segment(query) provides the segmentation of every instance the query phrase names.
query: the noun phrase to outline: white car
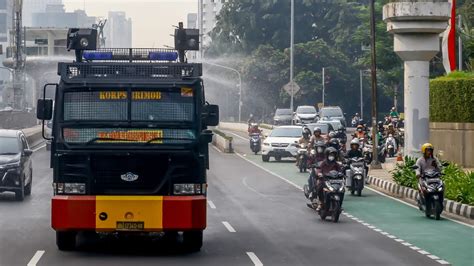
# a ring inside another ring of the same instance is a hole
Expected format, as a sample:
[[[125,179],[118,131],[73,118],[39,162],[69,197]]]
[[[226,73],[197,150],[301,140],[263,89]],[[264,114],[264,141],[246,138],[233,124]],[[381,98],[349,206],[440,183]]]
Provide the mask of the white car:
[[[294,123],[297,124],[306,124],[316,122],[317,118],[317,111],[315,107],[311,106],[298,106],[295,113],[294,118]]]
[[[270,157],[274,157],[278,161],[286,157],[294,158],[297,156],[298,148],[298,141],[302,135],[302,126],[281,126],[273,129],[271,133],[264,141],[262,147],[262,159],[265,163],[269,161]]]

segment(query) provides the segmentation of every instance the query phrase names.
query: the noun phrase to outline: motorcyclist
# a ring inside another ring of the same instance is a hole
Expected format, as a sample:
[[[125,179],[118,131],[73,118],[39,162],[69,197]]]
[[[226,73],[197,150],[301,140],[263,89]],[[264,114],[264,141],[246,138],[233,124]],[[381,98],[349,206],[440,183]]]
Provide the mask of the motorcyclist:
[[[261,134],[262,131],[259,128],[257,123],[251,123],[249,126],[248,130],[249,136],[253,134]]]
[[[399,113],[397,112],[395,107],[392,107],[390,111],[389,116],[392,118],[397,118],[399,117]]]
[[[359,139],[356,138],[352,140],[350,144],[350,150],[346,153],[345,158],[349,159],[354,158],[360,158],[364,157],[364,156],[360,148],[360,143]],[[365,166],[366,173],[368,173],[368,166],[366,163]]]
[[[366,132],[364,131],[364,127],[362,125],[358,125],[356,129],[356,132],[353,134],[354,138],[358,138],[358,139],[362,138],[366,138]]]
[[[321,129],[319,127],[315,127],[317,128],[314,128],[313,135],[310,139],[310,146],[313,147],[314,147],[315,143],[321,141],[325,143],[326,143],[326,138],[321,135]]]
[[[391,116],[390,115],[386,115],[384,119],[384,125],[388,125],[392,123],[391,118]]]
[[[300,147],[305,146],[307,147],[308,153],[310,152],[310,148],[309,147],[311,135],[310,129],[306,127],[306,128],[303,129],[302,136],[298,141],[298,145],[300,145]],[[298,167],[300,158],[298,155],[296,158],[296,164]]]
[[[355,138],[352,140],[351,141],[350,146],[350,150],[347,152],[345,157],[350,159],[351,158],[358,158],[363,157],[362,151],[360,149],[360,143],[359,139]]]
[[[251,124],[256,123],[256,121],[252,113],[251,115],[250,113],[249,118],[247,121],[247,123],[250,129]]]
[[[329,172],[334,170],[340,172],[342,171],[342,167],[337,161],[338,151],[332,147],[328,147],[325,152],[326,156],[325,160],[322,161],[317,170],[316,177],[317,178],[316,185],[316,191],[318,196],[319,202],[317,209],[318,211],[321,209],[321,205],[323,201],[323,196],[324,198],[323,192],[324,176],[328,174]],[[310,184],[312,183],[311,176],[310,177]]]
[[[421,180],[423,173],[427,171],[428,170],[432,170],[441,171],[441,165],[437,158],[433,155],[434,150],[434,146],[430,143],[426,143],[422,145],[421,150],[423,156],[419,158],[416,162],[416,166],[418,167],[416,170],[416,175],[418,179],[419,183],[418,188],[421,194],[421,185],[422,180]]]
[[[387,137],[391,134],[395,137],[397,133],[393,125],[391,124],[389,125],[388,126],[387,131],[386,131],[384,135],[386,136],[384,137]]]
[[[359,123],[360,119],[359,113],[355,113],[354,117],[352,119],[352,125],[355,126]]]
[[[383,135],[385,131],[384,122],[382,121],[378,121],[377,125],[378,127],[378,132],[381,132]]]

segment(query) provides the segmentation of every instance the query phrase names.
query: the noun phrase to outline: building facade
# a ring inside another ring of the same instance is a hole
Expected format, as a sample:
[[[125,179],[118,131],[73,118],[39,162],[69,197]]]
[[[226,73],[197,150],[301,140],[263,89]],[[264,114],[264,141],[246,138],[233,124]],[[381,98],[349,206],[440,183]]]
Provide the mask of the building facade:
[[[33,14],[36,13],[41,13],[46,11],[46,7],[49,5],[62,5],[64,1],[60,0],[23,0],[23,15],[22,13],[23,21],[23,26],[27,27],[31,27],[36,25],[33,25]]]
[[[229,0],[199,0],[203,2],[199,11],[199,21],[202,21],[202,24],[200,28],[201,32],[203,35],[202,45],[204,46],[208,45],[211,41],[209,34],[214,28],[217,22],[217,17],[224,4]]]
[[[110,48],[132,48],[132,20],[126,17],[126,13],[122,11],[110,11],[108,14],[108,18],[104,28],[104,34],[106,39],[105,43],[105,47]]]
[[[60,28],[67,27],[65,28],[76,27],[91,27],[96,21],[97,17],[88,16],[84,10],[76,10],[73,12],[66,12],[63,4],[48,4],[43,12],[36,12],[32,13],[32,27],[49,27]]]

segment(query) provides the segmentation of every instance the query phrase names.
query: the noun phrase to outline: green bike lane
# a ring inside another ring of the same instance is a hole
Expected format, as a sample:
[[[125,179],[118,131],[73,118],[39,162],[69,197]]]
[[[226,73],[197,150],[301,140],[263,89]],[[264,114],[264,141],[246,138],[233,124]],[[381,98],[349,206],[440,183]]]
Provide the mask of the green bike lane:
[[[343,204],[343,208],[345,212],[392,235],[424,250],[448,262],[453,265],[459,265],[474,266],[474,228],[466,225],[460,224],[444,218],[438,221],[426,218],[423,213],[417,209],[395,200],[365,188],[362,193],[362,197],[352,196],[347,192]],[[307,182],[308,174],[298,172],[294,161],[286,161],[276,162],[272,160],[269,162],[263,162],[260,155],[247,154],[249,150],[248,144],[241,139],[234,138],[234,145],[236,152],[246,159],[276,174],[301,187]],[[302,204],[304,204],[305,199],[302,192]],[[342,219],[350,219],[343,215]]]

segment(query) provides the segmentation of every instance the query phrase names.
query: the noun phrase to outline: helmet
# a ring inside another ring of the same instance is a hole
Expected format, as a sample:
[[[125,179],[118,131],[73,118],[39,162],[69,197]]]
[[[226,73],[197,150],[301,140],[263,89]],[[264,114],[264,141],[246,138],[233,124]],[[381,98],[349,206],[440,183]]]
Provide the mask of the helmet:
[[[358,130],[359,128],[363,129],[363,126],[362,125],[358,125],[357,128]]]
[[[355,145],[360,145],[360,140],[357,138],[353,138],[355,139],[352,139],[350,144],[351,146],[357,144]]]
[[[318,132],[321,133],[321,128],[317,127],[315,127],[314,130],[313,134],[314,133]]]
[[[395,107],[392,107],[391,110],[394,111],[395,111]]]
[[[383,124],[383,121],[378,121],[377,125],[378,124],[380,126],[384,125]]]
[[[332,139],[336,137],[336,133],[333,131],[332,130],[329,134],[329,138]]]
[[[253,114],[250,114],[249,117],[252,118],[253,118]]]
[[[325,151],[325,155],[328,156],[331,154],[337,155],[338,151],[334,148],[332,147],[328,147]]]
[[[329,141],[329,146],[334,148],[337,149],[339,148],[339,143],[338,139],[334,138],[331,138]]]
[[[355,113],[356,116],[360,115],[358,114],[360,113]]]
[[[427,149],[431,149],[432,151],[434,150],[434,146],[430,143],[426,143],[422,145],[421,150],[421,151],[424,155]]]

